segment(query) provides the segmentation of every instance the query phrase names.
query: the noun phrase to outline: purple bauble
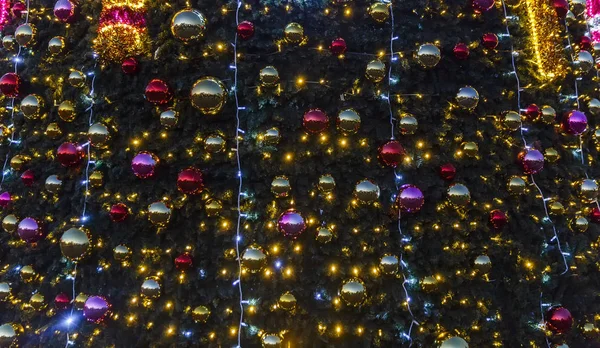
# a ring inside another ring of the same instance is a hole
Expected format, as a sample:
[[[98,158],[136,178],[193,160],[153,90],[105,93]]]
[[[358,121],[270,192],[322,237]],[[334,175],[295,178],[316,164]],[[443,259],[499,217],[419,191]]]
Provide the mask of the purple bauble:
[[[11,205],[12,201],[12,198],[9,192],[4,192],[0,194],[0,207],[3,208],[7,208]]]
[[[103,297],[99,296],[91,296],[86,299],[83,310],[84,317],[89,321],[97,323],[101,322],[106,316],[110,307],[110,305],[107,300]]]
[[[59,0],[55,3],[54,10],[54,14],[60,21],[65,22],[69,22],[74,15],[75,11],[75,7],[74,3],[69,0]]]
[[[587,130],[588,123],[586,115],[582,111],[572,110],[565,119],[563,123],[563,128],[567,133],[577,135],[581,134]]]
[[[133,159],[131,163],[131,166],[134,173],[138,178],[148,178],[153,176],[156,167],[159,161],[157,156],[149,152],[144,151],[137,154]]]
[[[278,223],[278,228],[285,236],[290,237],[294,239],[301,235],[304,231],[306,229],[306,225],[303,217],[298,213],[292,210],[288,210],[280,216]]]
[[[424,197],[422,192],[419,188],[414,185],[408,184],[401,186],[399,192],[397,196],[396,201],[399,207],[405,212],[413,213],[414,212],[418,212],[421,208],[424,202]]]
[[[42,226],[36,219],[29,217],[22,219],[18,226],[18,234],[20,238],[24,241],[28,243],[35,243],[42,239],[44,235]]]
[[[519,153],[518,157],[520,162],[523,167],[525,174],[535,174],[539,172],[543,169],[544,163],[544,158],[543,154],[539,151],[535,149],[531,149],[525,150]]]

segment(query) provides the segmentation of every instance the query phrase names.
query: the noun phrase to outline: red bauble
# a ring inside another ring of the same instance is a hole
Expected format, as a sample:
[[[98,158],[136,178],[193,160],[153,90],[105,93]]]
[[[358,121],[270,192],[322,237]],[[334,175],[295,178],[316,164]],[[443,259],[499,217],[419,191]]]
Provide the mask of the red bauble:
[[[524,150],[518,154],[518,158],[522,165],[523,169],[526,174],[535,174],[539,172],[543,169],[544,163],[544,157],[542,153],[538,150],[534,149],[530,149],[528,150]]]
[[[165,104],[169,102],[172,98],[172,94],[170,89],[166,82],[160,79],[153,79],[147,84],[145,91],[145,96],[146,100],[153,104],[158,105]]]
[[[20,18],[22,16],[23,12],[27,10],[25,3],[19,1],[14,3],[11,9],[12,14],[14,17],[18,17]]]
[[[469,56],[470,52],[468,46],[464,43],[457,43],[454,48],[453,51],[455,57],[460,60],[466,60]]]
[[[32,170],[29,169],[22,173],[21,178],[22,181],[25,186],[29,186],[28,187],[33,185],[35,178],[34,174]]]
[[[21,83],[20,77],[16,73],[7,73],[3,75],[0,79],[0,92],[8,97],[13,98],[18,96]]]
[[[507,215],[502,211],[497,209],[490,212],[489,220],[492,225],[496,230],[500,230],[501,229],[507,224],[508,220]]]
[[[248,21],[244,21],[240,23],[239,23],[237,27],[237,33],[239,37],[245,40],[249,39],[254,36],[255,30],[253,23]]]
[[[309,133],[316,134],[320,133],[325,130],[328,126],[329,120],[328,116],[320,109],[311,109],[304,114],[303,121],[303,126]]]
[[[387,166],[394,167],[398,166],[402,161],[406,153],[400,142],[395,140],[391,140],[383,145],[379,148],[379,157]]]
[[[12,198],[9,192],[4,192],[0,194],[0,207],[4,208],[8,208],[10,206],[12,202]]]
[[[68,142],[64,142],[66,143],[61,144],[57,150],[57,158],[60,163],[66,167],[70,167],[78,165],[84,157],[84,153],[82,148],[78,145],[74,143]]]
[[[531,120],[534,120],[538,118],[541,114],[541,111],[539,107],[535,104],[531,104],[524,110],[524,114]]]
[[[546,323],[546,327],[553,333],[559,335],[569,332],[572,326],[573,322],[573,318],[570,312],[565,308],[561,306],[554,306],[548,310],[545,317]]]
[[[177,182],[177,186],[179,190],[183,193],[192,195],[200,193],[203,189],[204,185],[203,184],[202,172],[196,168],[191,167],[181,171],[178,176]]]
[[[73,17],[75,13],[75,4],[69,0],[59,0],[55,3],[54,10],[54,14],[60,21],[65,22],[69,22]]]
[[[138,63],[136,59],[132,57],[131,57],[124,59],[121,66],[123,72],[128,75],[132,75],[136,73],[138,70]]]
[[[488,11],[493,8],[495,1],[493,0],[473,0],[472,2],[472,6],[475,12],[478,13],[482,13]]]
[[[113,222],[120,222],[125,220],[129,213],[128,208],[125,204],[121,203],[117,203],[117,204],[112,205],[109,212],[110,218]]]
[[[448,163],[441,165],[439,169],[440,175],[444,180],[448,180],[449,181],[453,180],[456,174],[456,169],[453,164],[449,163]]]
[[[192,267],[192,263],[193,264],[191,255],[188,253],[183,253],[176,257],[174,262],[177,269],[180,270],[186,270]]]
[[[337,38],[331,42],[331,44],[329,48],[332,54],[337,55],[341,55],[345,53],[347,48],[346,41],[342,38]]]
[[[146,151],[142,151],[137,154],[132,160],[131,166],[134,173],[138,178],[148,178],[154,175],[155,170],[157,165],[159,161],[158,157],[152,153]]]
[[[597,208],[599,207],[594,207],[591,212],[590,215],[590,220],[594,223],[600,223],[600,209]]]
[[[70,300],[67,294],[63,293],[59,293],[55,298],[54,301],[55,307],[60,310],[66,309],[69,305],[70,304]]]
[[[44,237],[44,229],[42,224],[37,220],[28,216],[19,222],[17,231],[20,238],[27,243],[36,243]]]
[[[579,41],[579,46],[580,50],[592,51],[592,45],[593,43],[591,38],[587,36],[582,36]]]
[[[569,10],[569,3],[565,0],[553,0],[553,6],[555,10],[558,17],[562,19],[565,18]]]
[[[490,49],[494,49],[498,46],[499,40],[498,36],[496,34],[492,33],[487,33],[482,36],[482,44],[485,48]]]

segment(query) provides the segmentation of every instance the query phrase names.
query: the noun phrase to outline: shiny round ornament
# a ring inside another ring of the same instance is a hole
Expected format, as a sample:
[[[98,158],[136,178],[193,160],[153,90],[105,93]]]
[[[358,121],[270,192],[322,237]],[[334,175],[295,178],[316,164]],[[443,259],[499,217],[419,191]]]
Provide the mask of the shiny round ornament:
[[[11,324],[9,323],[7,324],[0,325],[0,347],[16,347],[18,339],[19,333],[15,328],[17,324]]]
[[[98,296],[91,296],[86,299],[83,309],[83,314],[86,319],[91,322],[98,323],[102,322],[105,318],[110,308],[110,304],[108,302],[104,297]]]
[[[553,148],[546,148],[544,152],[544,156],[547,161],[551,163],[556,162],[560,157],[560,156],[557,150]]]
[[[210,199],[206,202],[205,206],[205,210],[208,216],[216,216],[221,212],[222,208],[222,204],[219,200],[215,199]]]
[[[19,95],[21,84],[21,78],[15,73],[10,72],[3,75],[0,79],[0,92],[7,97],[12,98],[16,97]]]
[[[127,246],[123,245],[117,245],[113,250],[113,257],[118,261],[123,261],[127,259],[128,259],[131,254],[130,250]]]
[[[72,101],[66,100],[60,103],[58,109],[58,114],[61,120],[65,121],[66,122],[71,122],[75,119],[76,115],[76,111],[75,106]]]
[[[57,294],[54,300],[54,304],[56,308],[56,309],[61,310],[67,309],[71,301],[70,300],[69,296],[65,293],[61,293]]]
[[[89,181],[92,187],[101,187],[103,184],[103,173],[99,171],[94,171],[89,177]]]
[[[13,214],[9,214],[4,217],[2,221],[2,228],[8,233],[13,233],[18,230],[17,229],[18,223],[18,218]]]
[[[11,10],[11,14],[16,18],[23,18],[24,13],[27,13],[27,6],[24,2],[20,1],[15,1],[12,6]]]
[[[479,95],[477,91],[473,87],[467,86],[459,89],[459,90],[456,96],[456,100],[459,106],[466,109],[473,109],[477,107],[479,100]]]
[[[90,246],[90,240],[88,234],[85,230],[77,228],[71,228],[64,232],[60,240],[60,248],[63,255],[70,260],[75,261],[79,260],[84,257]]]
[[[439,348],[469,348],[469,346],[467,342],[462,338],[458,337],[452,337],[443,341]],[[493,0],[492,3],[493,5]]]
[[[197,323],[205,323],[208,319],[211,313],[211,311],[205,306],[196,306],[192,311],[192,316],[193,320]]]
[[[256,245],[252,245],[247,247],[242,254],[241,259],[242,267],[247,271],[251,273],[256,273],[261,271],[266,264],[267,259],[265,254],[260,246]]]
[[[376,22],[380,23],[384,23],[389,17],[389,5],[380,1],[376,1],[378,2],[375,2],[369,7],[368,12],[372,19],[373,18]]]
[[[549,309],[544,317],[546,322],[546,326],[553,334],[560,335],[568,333],[570,331],[573,324],[573,318],[569,310],[564,307],[560,306],[554,306]]]
[[[492,266],[491,259],[486,255],[480,255],[479,257],[478,255],[474,261],[474,267],[478,270],[483,273],[487,273],[491,270]]]
[[[178,120],[178,112],[172,109],[168,109],[160,113],[159,117],[161,125],[168,128],[176,125]]]
[[[565,212],[565,208],[563,204],[557,201],[554,201],[550,203],[548,207],[551,215],[558,216],[563,215]]]
[[[38,119],[41,115],[41,111],[43,107],[43,100],[40,96],[33,94],[27,96],[21,101],[20,108],[25,118],[30,119]]]
[[[35,44],[36,28],[32,24],[26,23],[18,26],[14,33],[15,39],[20,46],[26,47],[30,47]]]
[[[365,75],[369,80],[375,83],[381,82],[384,78],[386,74],[386,68],[385,63],[377,59],[373,60],[367,64]]]
[[[240,38],[244,40],[248,40],[248,39],[252,38],[255,32],[255,28],[253,23],[249,21],[244,21],[240,23],[239,23],[237,27],[237,33]]]
[[[486,12],[493,8],[495,1],[493,0],[472,0],[472,6],[475,13],[481,13]]]
[[[54,36],[48,43],[48,51],[52,56],[56,56],[64,52],[64,51],[66,47],[66,42],[63,36]]]
[[[282,294],[279,299],[278,302],[279,307],[287,311],[291,311],[295,309],[297,302],[296,298],[292,293],[288,292]]]
[[[225,150],[226,143],[224,138],[221,136],[217,134],[213,135],[211,135],[205,138],[204,143],[204,148],[207,152],[212,153],[216,153],[221,152]]]
[[[33,267],[29,265],[28,265],[21,267],[20,273],[20,277],[26,282],[27,282],[31,281],[37,277],[37,274]]]
[[[17,43],[13,35],[5,35],[2,39],[2,44],[5,50],[12,52],[15,51]]]
[[[587,72],[594,67],[594,59],[592,55],[592,54],[587,51],[583,50],[581,50],[578,54],[576,61],[576,66],[583,72]]]
[[[330,228],[324,227],[320,227],[317,232],[316,239],[318,242],[323,243],[327,243],[331,241],[333,237],[333,233]]]
[[[132,160],[131,165],[132,170],[135,176],[143,179],[152,177],[159,162],[158,157],[152,153],[146,151],[142,151],[137,154]]]
[[[29,304],[31,307],[38,311],[42,309],[46,306],[45,299],[43,295],[39,293],[36,293],[30,297]]]
[[[534,149],[530,149],[528,150],[526,149],[519,153],[518,158],[524,170],[525,174],[535,174],[539,172],[543,169],[544,163],[544,157],[542,153],[538,150]]]
[[[346,52],[347,48],[347,44],[343,38],[337,38],[332,41],[329,47],[330,52],[334,55],[338,56],[342,55]]]
[[[390,140],[379,148],[379,157],[384,164],[389,167],[395,168],[401,163],[403,159],[406,154],[406,152],[400,142],[395,140]]]
[[[26,171],[21,174],[20,178],[22,182],[25,186],[30,187],[32,186],[35,180],[35,176],[33,171],[31,169],[27,169]]]
[[[0,282],[0,301],[2,301],[8,299],[11,295],[11,289],[10,285],[6,282]]]
[[[172,211],[164,202],[160,201],[152,203],[148,206],[148,217],[151,223],[160,227],[167,225],[170,220]]]
[[[570,9],[574,14],[575,16],[579,16],[583,14],[585,12],[586,8],[586,0],[570,0]]]
[[[65,167],[73,167],[81,163],[84,156],[84,152],[82,148],[78,144],[67,142],[65,142],[58,147],[57,152],[57,158],[61,165]]]
[[[600,54],[600,42],[594,42],[592,47],[593,47],[594,54],[596,55]]]
[[[568,11],[565,17],[565,20],[568,25],[574,24],[577,20],[577,19],[573,13],[572,11]]]
[[[482,37],[482,45],[486,48],[491,50],[492,49],[496,49],[499,43],[499,39],[497,35],[493,33],[485,33]]]
[[[360,201],[364,203],[370,203],[374,202],[378,200],[380,195],[380,189],[378,185],[371,180],[365,179],[356,184],[354,191],[354,196]]]
[[[449,181],[453,180],[456,174],[456,170],[455,166],[451,163],[446,163],[442,165],[441,165],[439,169],[440,175],[442,179]]]
[[[424,203],[424,196],[421,190],[417,186],[409,184],[406,184],[401,186],[398,193],[396,197],[396,203],[403,212],[414,213],[419,212]]]
[[[385,274],[392,275],[397,273],[399,268],[399,260],[397,256],[393,255],[385,255],[380,259],[379,266],[380,270]]]
[[[460,60],[465,60],[469,57],[470,51],[468,47],[465,43],[458,43],[454,46],[453,51],[453,53],[456,58]]]
[[[527,183],[520,177],[516,176],[512,176],[509,180],[507,186],[509,193],[514,194],[521,194],[525,192]]]
[[[177,182],[177,186],[179,191],[185,194],[191,195],[195,195],[201,192],[204,188],[202,172],[198,169],[193,167],[188,168],[183,170],[178,174]]]
[[[166,104],[171,101],[173,96],[171,91],[169,87],[166,82],[160,79],[152,79],[147,85],[145,89],[145,99],[149,102],[155,105],[161,105]]]
[[[146,298],[156,298],[160,297],[161,287],[159,283],[156,279],[152,278],[148,278],[142,283],[141,288],[141,295]]]
[[[473,142],[464,142],[461,146],[463,153],[470,157],[476,157],[478,153],[479,149],[477,143]]]
[[[59,0],[55,3],[53,12],[56,18],[60,21],[65,23],[71,21],[75,13],[75,4],[69,0]]]
[[[508,218],[505,212],[502,211],[498,209],[497,209],[490,211],[489,220],[491,225],[497,230],[499,230],[503,228],[508,222]]]
[[[292,210],[288,210],[281,215],[278,221],[278,230],[285,236],[290,238],[295,239],[301,235],[305,231],[306,225],[305,221],[301,214]]]
[[[322,110],[318,109],[311,109],[305,113],[303,117],[303,126],[306,131],[313,134],[317,134],[322,132],[328,127],[329,121],[329,117]]]
[[[222,108],[226,102],[227,94],[225,87],[220,80],[212,77],[205,77],[196,81],[191,91],[190,98],[193,106],[201,112],[205,114],[217,114]]]
[[[426,43],[421,45],[418,50],[416,55],[419,62],[423,67],[428,68],[433,68],[438,64],[441,59],[441,53],[439,48],[435,45],[430,43]]]
[[[72,70],[74,71],[71,71],[68,77],[68,82],[69,82],[71,86],[79,88],[79,87],[83,87],[86,81],[86,77],[85,76],[82,72],[77,70]]]
[[[174,262],[176,269],[183,271],[189,269],[193,266],[193,261],[191,255],[186,252],[179,255],[175,258]]]
[[[10,163],[11,168],[16,171],[20,171],[23,167],[24,165],[28,163],[30,159],[28,156],[22,155],[16,155],[11,158]]]
[[[589,215],[589,218],[592,222],[597,224],[600,223],[600,209],[597,207],[593,207]]]
[[[567,133],[575,135],[579,135],[587,130],[588,123],[586,115],[582,112],[577,110],[572,110],[567,116],[563,123],[563,128]]]
[[[50,122],[46,128],[45,133],[50,139],[55,139],[61,136],[62,135],[62,131],[57,123],[53,122],[51,124]]]
[[[367,295],[366,288],[363,282],[357,278],[352,278],[345,281],[342,286],[340,292],[341,297],[348,305],[353,306],[358,306],[362,304],[366,299]]]
[[[125,220],[129,214],[129,210],[127,206],[123,203],[117,203],[112,205],[109,211],[109,216],[112,222],[121,222]]]
[[[282,339],[279,335],[275,334],[265,333],[261,338],[261,343],[263,348],[281,348],[283,345]]]
[[[600,100],[596,99],[597,98],[592,98],[588,103],[588,109],[589,111],[592,115],[596,116],[600,115]]]
[[[196,40],[202,37],[206,29],[206,17],[200,12],[193,9],[186,9],[178,12],[174,15],[171,21],[171,31],[174,37],[185,42]]]
[[[286,176],[276,176],[271,183],[271,191],[275,196],[279,198],[283,198],[288,196],[290,191],[291,191],[291,186],[289,180]]]
[[[470,202],[471,198],[470,193],[468,189],[465,185],[456,183],[450,186],[447,191],[448,199],[451,204],[457,207],[463,207],[467,206]]]
[[[298,44],[303,41],[304,37],[304,30],[303,28],[300,24],[293,22],[287,25],[284,30],[284,36],[285,40],[289,43],[296,44]]]
[[[321,192],[332,192],[335,188],[336,185],[335,180],[331,175],[327,174],[319,176],[319,180],[318,183],[318,187]]]
[[[598,197],[598,192],[599,188],[597,182],[592,179],[585,179],[580,182],[579,188],[580,198],[586,202],[594,202]]]
[[[521,115],[518,113],[514,111],[507,111],[502,118],[502,123],[505,128],[509,130],[514,131],[518,130],[521,126]]]
[[[92,146],[98,148],[104,148],[107,144],[110,139],[110,134],[108,128],[104,124],[100,123],[94,123],[89,127],[88,132],[88,138]]]
[[[259,76],[260,80],[262,86],[267,87],[272,87],[276,85],[279,81],[279,74],[277,69],[273,66],[267,66],[260,70]]]
[[[341,111],[338,115],[337,120],[337,126],[343,133],[348,134],[353,134],[357,132],[361,124],[361,120],[360,116],[356,110],[351,108],[347,109]]]
[[[74,305],[77,310],[83,310],[85,306],[85,304],[89,296],[83,293],[79,293],[75,298],[73,302],[74,302]]]
[[[28,216],[19,222],[17,232],[20,238],[27,243],[35,243],[41,240],[44,236],[44,229],[41,223],[37,220]]]
[[[138,62],[134,57],[128,57],[123,60],[121,64],[121,68],[123,72],[124,73],[128,75],[134,75],[138,70],[139,69]]]
[[[572,231],[582,233],[588,230],[589,224],[588,220],[585,217],[581,216],[576,216],[570,223],[570,227]]]
[[[12,203],[12,197],[10,193],[8,192],[4,192],[0,194],[0,207],[4,208],[8,208]]]
[[[400,131],[403,135],[407,135],[414,134],[418,127],[418,121],[414,116],[410,115],[402,115],[400,119],[399,126]]]

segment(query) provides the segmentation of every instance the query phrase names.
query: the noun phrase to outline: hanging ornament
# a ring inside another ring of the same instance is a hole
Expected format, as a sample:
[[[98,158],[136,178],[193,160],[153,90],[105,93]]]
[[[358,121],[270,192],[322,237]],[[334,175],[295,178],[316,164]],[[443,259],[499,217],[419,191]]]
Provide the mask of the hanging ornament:
[[[585,73],[587,72],[594,67],[594,63],[595,63],[593,56],[589,52],[584,50],[580,50],[578,54],[577,58],[575,62],[576,66],[583,72]]]
[[[319,190],[323,192],[332,192],[335,188],[336,185],[335,180],[331,175],[327,174],[319,176],[318,186]]]
[[[489,220],[492,225],[496,230],[500,230],[501,229],[507,224],[508,220],[506,213],[500,210],[496,209],[491,211],[489,216]]]
[[[345,53],[347,49],[347,45],[344,39],[342,38],[337,38],[332,41],[329,47],[330,51],[333,55],[339,56],[344,54]]]
[[[586,131],[588,123],[586,115],[582,111],[572,110],[567,116],[563,122],[562,127],[565,132],[575,135],[579,135]]]
[[[588,103],[588,109],[589,111],[592,115],[596,116],[600,115],[600,100],[596,99],[597,98],[592,98]]]
[[[194,308],[192,312],[192,316],[193,320],[197,323],[205,323],[209,317],[211,312],[210,311],[206,306],[198,306]]]
[[[146,53],[149,47],[149,40],[148,31],[146,26],[145,7],[144,1],[138,0],[122,1],[106,0],[102,0],[102,12],[100,13],[97,31],[97,36],[93,41],[93,50],[98,53],[102,61],[108,61],[116,63],[121,63],[126,57],[134,57]]]
[[[17,229],[18,223],[18,219],[14,214],[10,214],[6,216],[5,216],[2,221],[2,228],[8,233],[13,233],[18,230]]]
[[[30,119],[39,119],[42,107],[43,107],[43,99],[39,96],[34,94],[30,94],[21,100],[20,108],[25,118]]]
[[[29,304],[32,308],[39,311],[39,310],[43,309],[46,305],[44,296],[42,295],[39,292],[34,294],[30,297]]]
[[[209,136],[205,138],[204,143],[204,148],[207,152],[212,153],[217,153],[221,152],[225,150],[226,143],[222,136],[217,134],[214,134]]]
[[[21,84],[21,80],[19,76],[15,73],[7,73],[0,77],[0,90],[6,97],[13,98],[17,97],[19,94]]]
[[[287,311],[291,311],[295,309],[297,304],[297,300],[295,296],[291,293],[290,292],[286,292],[279,297],[278,302],[278,306],[283,309]]]
[[[281,215],[278,221],[278,228],[280,232],[284,234],[284,236],[289,237],[295,239],[303,233],[306,228],[306,225],[304,219],[301,214],[294,211],[290,209]]]
[[[569,3],[565,0],[553,0],[552,5],[554,8],[556,13],[559,18],[564,19],[569,11]]]
[[[227,95],[225,87],[220,80],[212,77],[205,77],[196,81],[191,91],[190,98],[193,106],[203,113],[206,114],[216,114],[221,110],[226,101]]]
[[[453,206],[458,207],[466,207],[470,202],[471,198],[470,193],[468,189],[465,185],[456,183],[450,186],[447,191],[449,201]]]
[[[379,264],[379,269],[385,274],[392,275],[397,273],[399,269],[399,260],[397,256],[393,255],[386,255],[382,257],[381,258]]]
[[[555,216],[559,216],[564,214],[565,213],[565,209],[562,203],[555,201],[554,201],[550,203],[549,208],[550,214]]]
[[[177,256],[174,261],[175,267],[179,270],[185,271],[191,268],[193,264],[191,255],[189,253],[185,252]]]
[[[5,347],[16,347],[20,331],[19,333],[17,324],[8,323],[6,324],[0,325],[0,346]]]
[[[593,42],[592,39],[588,36],[582,35],[584,36],[581,36],[578,42],[579,48],[581,50],[589,51],[593,50],[593,45],[592,47]]]
[[[89,297],[89,296],[83,293],[79,293],[75,298],[73,302],[76,309],[79,310],[83,310],[86,302]]]
[[[316,237],[316,240],[321,243],[327,243],[331,241],[333,237],[333,233],[330,228],[324,227],[322,227],[318,229]]]
[[[351,109],[346,109],[341,111],[338,115],[337,120],[337,126],[339,130],[346,134],[353,134],[357,132],[360,127],[361,123],[361,119],[359,115],[355,109],[349,108]]]
[[[596,180],[590,179],[582,179],[579,185],[579,194],[581,199],[585,202],[592,203],[598,198],[598,194],[599,188]]]
[[[546,105],[542,107],[541,112],[540,118],[543,123],[548,124],[554,124],[556,117],[556,111],[550,106]]]
[[[453,180],[456,174],[456,169],[453,164],[449,163],[444,163],[446,164],[441,165],[439,169],[441,178],[445,180],[449,181]]]
[[[518,130],[521,126],[521,115],[514,111],[509,111],[504,114],[502,121],[503,126],[507,129],[513,131],[514,131]]]
[[[92,146],[98,148],[102,148],[106,147],[107,143],[110,139],[110,134],[107,127],[101,123],[94,123],[89,127],[88,132],[88,138]]]
[[[60,240],[60,248],[63,255],[68,259],[72,261],[77,261],[84,257],[88,250],[90,246],[89,232],[83,229],[77,228],[71,228],[64,232]]]
[[[352,278],[345,281],[342,286],[340,292],[341,297],[348,305],[353,306],[358,306],[362,304],[366,300],[367,294],[366,289],[364,283],[360,279],[356,278]]]
[[[276,68],[272,66],[266,66],[265,68],[261,69],[259,75],[260,81],[262,86],[267,87],[272,87],[276,85],[279,81],[279,74]]]
[[[127,206],[123,203],[117,203],[112,205],[109,211],[109,215],[111,220],[114,222],[121,222],[125,220],[129,214],[129,211]]]
[[[240,23],[239,23],[237,27],[237,33],[240,38],[244,40],[248,40],[248,39],[252,38],[255,32],[255,28],[253,23],[248,21],[244,21]]]
[[[161,287],[159,283],[156,279],[153,278],[149,278],[145,280],[144,281],[141,286],[141,295],[146,298],[158,298],[160,295],[161,291]]]
[[[499,43],[499,39],[497,35],[493,33],[485,33],[482,37],[482,45],[486,48],[491,50],[497,48],[497,47]]]
[[[54,6],[54,14],[57,19],[62,22],[66,23],[72,20],[75,13],[75,4],[69,0],[57,0]]]
[[[396,200],[396,204],[403,212],[414,213],[419,212],[424,203],[424,196],[421,190],[417,186],[409,184],[406,184],[401,186],[397,195]]]
[[[27,265],[21,268],[20,272],[20,276],[24,282],[29,282],[33,280],[37,277],[37,274],[33,267],[29,265]]]
[[[62,134],[62,132],[58,124],[54,122],[51,123],[50,122],[46,128],[45,134],[50,138],[53,139],[55,139],[61,136]]]
[[[173,109],[169,109],[162,111],[159,118],[160,120],[161,125],[168,128],[176,125],[178,120],[178,116],[179,116],[177,111]]]
[[[368,12],[369,14],[376,22],[381,23],[386,22],[389,17],[389,5],[380,1],[377,1],[372,4],[369,8]]]
[[[284,30],[284,36],[285,40],[289,43],[296,44],[298,44],[302,42],[304,38],[304,30],[303,28],[300,24],[293,22],[287,25]]]
[[[27,23],[19,26],[17,28],[14,35],[17,42],[20,46],[27,47],[32,47],[35,43],[36,28],[31,24]]]
[[[398,166],[402,161],[406,153],[400,142],[395,140],[391,140],[386,143],[379,148],[379,157],[385,165],[394,168]]]
[[[20,155],[15,155],[15,156],[11,158],[10,165],[12,169],[16,171],[20,171],[22,169],[24,165],[28,163],[30,159],[28,156]]]
[[[462,107],[466,109],[473,109],[477,107],[479,99],[479,94],[474,88],[469,86],[464,87],[460,88],[456,96],[456,100],[458,104]]]
[[[66,43],[64,37],[60,36],[56,36],[49,40],[48,45],[48,51],[52,56],[56,56],[60,54],[64,51],[66,47]]]
[[[440,348],[469,348],[468,343],[463,339],[459,337],[452,337],[443,341],[441,345],[440,344]]]
[[[288,196],[290,191],[291,191],[291,186],[289,180],[286,176],[278,176],[273,179],[273,180],[271,184],[271,191],[275,196],[279,198],[283,198]]]
[[[66,100],[62,102],[61,103],[58,108],[58,114],[61,119],[62,120],[66,122],[71,122],[75,120],[76,116],[76,111],[75,106],[71,101],[67,100]]]
[[[589,222],[588,221],[585,217],[581,216],[577,216],[570,222],[569,226],[573,232],[576,232],[583,233],[587,230],[589,226]]]
[[[159,201],[153,203],[148,206],[148,217],[151,223],[160,227],[166,226],[170,220],[171,216],[171,210],[163,201]]]
[[[204,187],[202,173],[199,169],[192,167],[183,170],[178,174],[177,183],[178,190],[184,194],[195,195],[201,192]]]
[[[11,296],[11,289],[10,285],[6,282],[0,282],[0,301],[3,301],[7,299]]]
[[[242,267],[247,271],[251,273],[256,273],[262,270],[266,263],[266,255],[260,246],[253,244],[246,248],[242,254],[241,259]]]
[[[185,42],[187,42],[201,38],[204,34],[206,27],[206,18],[202,13],[194,9],[189,9],[185,10],[181,10],[175,14],[171,21],[171,31],[174,37]]]
[[[303,125],[306,131],[313,134],[317,134],[323,132],[328,126],[329,121],[329,117],[322,110],[318,109],[311,109],[305,113],[303,119]]]
[[[410,115],[402,115],[400,119],[399,126],[400,131],[403,135],[407,135],[414,134],[418,127],[418,121],[414,116]]]
[[[22,18],[24,12],[27,12],[27,8],[26,4],[20,1],[15,1],[11,9],[11,14],[16,18]]]
[[[171,91],[167,83],[160,79],[152,79],[146,87],[145,92],[145,99],[149,102],[155,105],[161,105],[170,102],[173,96]]]
[[[89,177],[89,181],[92,187],[101,187],[103,184],[103,173],[99,171],[94,171]]]
[[[17,44],[15,39],[13,35],[5,35],[2,39],[2,44],[3,46],[7,51],[14,52]]]
[[[543,169],[544,163],[544,158],[543,154],[539,151],[535,149],[528,149],[530,150],[525,149],[519,153],[518,158],[524,170],[525,174],[535,174],[539,172]]]
[[[21,174],[21,177],[20,177],[23,184],[28,187],[32,186],[35,180],[35,176],[33,171],[30,169],[27,170]]]
[[[592,222],[597,224],[600,223],[600,209],[597,207],[593,207],[590,213],[590,215],[589,217]],[[3,221],[3,225],[4,227],[4,223]],[[5,229],[6,231],[6,228]]]
[[[151,152],[143,151],[137,154],[132,160],[131,165],[132,170],[135,176],[143,179],[152,177],[155,173],[155,170],[159,162],[159,158]]]
[[[473,142],[463,142],[461,145],[462,150],[464,154],[470,157],[476,157],[479,149],[477,143]]]
[[[472,6],[474,10],[475,13],[481,13],[486,12],[493,8],[495,1],[493,0],[472,0]]]
[[[56,308],[56,309],[61,310],[67,309],[71,301],[70,300],[69,296],[65,293],[61,293],[57,294],[54,300],[54,304]]]
[[[372,203],[378,200],[380,194],[380,190],[378,185],[371,180],[365,179],[356,184],[354,191],[354,196],[360,201],[364,203]]]
[[[478,270],[483,273],[487,273],[491,270],[492,266],[491,259],[486,255],[478,255],[474,261],[474,267]]]
[[[551,331],[554,335],[560,335],[568,333],[571,329],[573,322],[573,318],[569,310],[564,307],[560,306],[554,306],[549,309],[545,316],[546,324],[547,329]]]
[[[438,64],[441,59],[441,53],[439,49],[435,44],[427,43],[420,46],[417,52],[417,58],[419,62],[423,67],[428,68],[433,68]]]
[[[454,46],[453,51],[454,55],[457,59],[462,60],[466,60],[469,56],[470,52],[468,46],[464,43],[458,43]]]
[[[556,162],[560,157],[560,156],[557,150],[553,148],[547,148],[544,152],[544,156],[546,160],[551,163]]]
[[[121,64],[121,68],[123,72],[124,73],[128,75],[134,75],[138,70],[138,61],[133,57],[128,57],[123,60]]]
[[[77,144],[69,142],[65,142],[59,146],[57,150],[57,158],[61,165],[65,167],[73,167],[79,165],[84,156],[83,148]]]
[[[571,11],[576,15],[574,16],[579,16],[583,14],[585,12],[586,8],[586,0],[570,0],[570,7]]]
[[[123,261],[128,259],[131,254],[130,250],[127,246],[123,245],[117,245],[113,250],[113,254],[114,258],[118,261]]]
[[[83,314],[86,319],[91,322],[98,323],[102,322],[106,316],[111,306],[105,298],[100,296],[89,296],[85,301],[83,309]]]
[[[30,217],[27,217],[19,222],[17,232],[20,238],[27,243],[35,243],[41,240],[44,236],[44,229],[40,221]]]
[[[205,210],[208,216],[216,216],[221,212],[222,208],[222,204],[219,200],[215,199],[210,199],[206,202],[205,206]]]
[[[2,192],[4,193],[0,194],[0,207],[4,208],[8,208],[11,204],[12,202],[12,198],[9,192]]]
[[[386,69],[385,63],[377,59],[375,59],[368,63],[366,69],[365,76],[371,81],[375,83],[381,82],[384,78],[386,74]]]

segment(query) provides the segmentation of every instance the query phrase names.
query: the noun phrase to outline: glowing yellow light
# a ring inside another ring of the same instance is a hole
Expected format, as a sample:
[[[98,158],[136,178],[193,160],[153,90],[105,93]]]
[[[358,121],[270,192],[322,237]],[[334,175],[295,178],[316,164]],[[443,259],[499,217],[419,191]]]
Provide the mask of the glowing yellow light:
[[[294,156],[290,153],[286,154],[285,157],[286,161],[291,161],[293,157]]]
[[[217,47],[217,50],[222,51],[224,49],[224,45],[222,43],[218,43],[216,47]]]
[[[347,7],[344,11],[344,15],[346,16],[350,16],[352,15],[352,11],[351,8]]]
[[[337,269],[337,266],[335,265],[331,265],[330,268],[331,273],[335,273]]]
[[[298,77],[296,80],[296,84],[299,86],[300,86],[304,85],[305,81],[306,80],[302,77]]]

